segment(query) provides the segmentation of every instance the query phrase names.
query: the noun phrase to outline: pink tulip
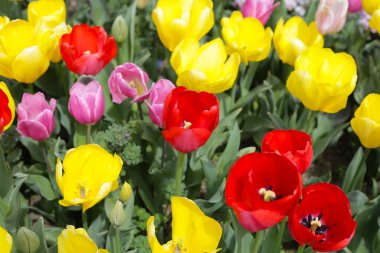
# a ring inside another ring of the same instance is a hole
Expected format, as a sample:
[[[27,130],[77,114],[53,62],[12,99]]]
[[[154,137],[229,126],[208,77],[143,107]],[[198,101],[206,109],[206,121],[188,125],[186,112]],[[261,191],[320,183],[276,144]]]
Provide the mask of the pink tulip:
[[[145,100],[149,96],[148,92],[147,83],[149,79],[148,75],[141,68],[136,65],[132,63],[126,63],[115,68],[110,77],[108,82],[113,102],[119,104],[128,98],[133,98],[132,102],[140,102]]]
[[[275,3],[274,4],[275,0],[246,0],[242,7],[242,12],[244,17],[252,17],[257,19],[261,21],[261,22],[264,26],[269,19],[271,15],[274,10],[280,3]]]
[[[321,0],[318,7],[316,14],[316,22],[319,32],[323,34],[331,34],[339,32],[343,27],[345,23],[348,10],[348,0]]]
[[[70,113],[79,123],[89,125],[94,124],[101,119],[104,113],[105,107],[104,96],[102,86],[98,82],[94,80],[87,84],[83,84],[79,82],[77,82],[71,87],[70,92],[70,96],[69,100],[68,107]]]
[[[361,1],[363,0],[349,0],[349,7],[348,11],[351,13],[360,12],[358,11],[362,10],[362,6]]]
[[[37,92],[36,94],[32,94],[24,93],[22,99],[21,103],[17,107],[18,118],[17,131],[24,137],[29,137],[37,141],[41,141],[46,139],[50,136],[53,131],[55,126],[54,117],[54,112],[56,105],[56,99],[50,99],[50,104],[46,101],[43,93]]]
[[[150,104],[146,102],[147,105],[149,110],[149,114],[150,118],[154,124],[158,125],[161,129],[163,127],[163,123],[162,119],[163,115],[163,109],[166,97],[175,87],[170,80],[162,79],[157,82],[153,84],[149,92],[149,96]]]

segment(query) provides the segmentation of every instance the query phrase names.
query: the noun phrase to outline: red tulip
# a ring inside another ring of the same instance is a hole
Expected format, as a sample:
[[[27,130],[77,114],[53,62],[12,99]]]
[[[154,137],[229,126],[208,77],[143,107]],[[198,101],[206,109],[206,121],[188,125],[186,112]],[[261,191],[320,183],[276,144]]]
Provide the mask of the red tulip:
[[[12,123],[14,115],[14,112],[12,115],[12,111],[10,105],[11,102],[13,103],[13,99],[11,97],[12,101],[10,102],[10,100],[7,93],[2,90],[0,86],[0,134],[2,133],[4,129]],[[14,104],[13,107],[14,109]]]
[[[299,205],[289,217],[289,230],[293,238],[301,245],[307,244],[311,246],[314,251],[323,252],[339,251],[348,245],[354,234],[356,226],[356,222],[352,219],[349,202],[343,191],[337,186],[327,183],[319,183],[307,187],[303,189],[303,198]]]
[[[219,103],[216,96],[210,93],[204,92],[197,92],[189,90],[183,87],[177,87],[168,94],[165,101],[163,112],[163,120],[164,130],[162,133],[164,138],[168,142],[177,150],[184,153],[189,153],[195,150],[205,144],[211,135],[213,130],[216,128],[219,120]]]
[[[106,32],[102,27],[94,26],[96,27],[91,27],[86,24],[81,24],[79,25],[75,25],[70,33],[62,35],[60,42],[60,48],[61,54],[69,70],[80,75],[95,75],[101,71],[116,55],[117,51],[117,47],[113,37],[112,36],[108,37]]]
[[[295,130],[274,130],[265,134],[262,144],[262,152],[274,152],[283,155],[295,164],[301,174],[305,172],[310,165],[313,157],[312,141],[310,135],[304,132]]]
[[[232,166],[227,182],[225,195],[227,205],[233,208],[238,219],[241,225],[251,232],[256,232],[273,226],[278,223],[283,219],[296,207],[301,195],[302,184],[301,177],[294,164],[284,157],[274,153],[251,153],[242,157]]]

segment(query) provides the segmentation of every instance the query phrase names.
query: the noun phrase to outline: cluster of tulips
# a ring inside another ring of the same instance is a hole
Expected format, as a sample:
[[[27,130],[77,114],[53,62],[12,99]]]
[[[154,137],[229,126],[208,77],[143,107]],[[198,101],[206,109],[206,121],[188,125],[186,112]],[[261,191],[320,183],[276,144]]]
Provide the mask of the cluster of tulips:
[[[348,11],[358,12],[360,1],[321,0],[316,13],[316,20],[308,24],[299,16],[278,20],[274,33],[266,24],[279,3],[255,0],[236,1],[241,10],[233,11],[230,16],[221,18],[221,37],[201,44],[202,39],[214,26],[213,2],[209,0],[159,0],[151,15],[162,44],[171,52],[170,63],[178,77],[174,85],[169,79],[160,79],[148,87],[150,77],[141,67],[129,62],[116,66],[109,77],[107,86],[98,82],[96,77],[117,55],[117,43],[102,27],[79,24],[72,27],[66,24],[66,8],[64,0],[38,0],[30,3],[27,10],[28,20],[10,20],[5,16],[0,18],[0,76],[32,86],[47,70],[50,62],[64,61],[69,70],[79,76],[69,90],[68,111],[77,122],[87,127],[87,144],[69,149],[62,162],[58,157],[55,169],[50,167],[48,172],[55,181],[62,197],[58,204],[65,207],[81,205],[83,216],[83,229],[68,225],[57,238],[58,253],[89,252],[108,253],[97,246],[87,233],[86,212],[118,188],[123,162],[118,154],[112,154],[93,142],[91,127],[103,118],[105,111],[105,88],[109,89],[113,103],[120,104],[129,99],[133,103],[145,103],[152,123],[161,129],[163,138],[178,152],[178,167],[176,177],[175,196],[171,198],[172,226],[172,240],[163,245],[156,239],[153,215],[147,222],[147,236],[152,253],[171,252],[210,253],[219,251],[218,245],[222,234],[222,227],[217,221],[205,215],[195,202],[185,197],[185,192],[182,188],[183,171],[185,156],[204,145],[218,126],[220,106],[217,94],[228,90],[235,84],[241,64],[264,61],[271,52],[273,44],[280,61],[294,67],[286,82],[287,90],[309,110],[333,114],[345,109],[348,98],[355,88],[357,80],[357,68],[354,58],[346,53],[337,53],[324,46],[324,35],[338,32],[343,28]],[[307,245],[320,252],[338,251],[346,247],[355,234],[356,223],[352,218],[349,202],[345,194],[338,186],[327,183],[314,184],[303,187],[302,176],[313,160],[312,139],[307,133],[295,130],[275,130],[267,133],[262,141],[261,152],[249,153],[239,158],[230,169],[225,190],[225,202],[233,209],[239,222],[247,230],[256,234],[252,252],[258,252],[263,235],[262,231],[280,223],[283,231],[287,221],[290,233],[302,250]],[[42,92],[23,94],[21,102],[16,105],[5,82],[0,82],[0,134],[12,125],[17,113],[17,131],[22,136],[43,143],[54,134],[56,99],[47,100]],[[377,111],[380,105],[380,94],[370,94],[363,100],[350,124],[365,148],[380,148],[380,117]],[[112,211],[117,234],[122,212],[132,192],[131,186],[125,182],[120,188],[120,198]],[[363,9],[373,16],[369,22],[370,27],[380,32],[380,1],[363,0]],[[13,245],[13,237],[0,226],[0,253],[10,253]]]

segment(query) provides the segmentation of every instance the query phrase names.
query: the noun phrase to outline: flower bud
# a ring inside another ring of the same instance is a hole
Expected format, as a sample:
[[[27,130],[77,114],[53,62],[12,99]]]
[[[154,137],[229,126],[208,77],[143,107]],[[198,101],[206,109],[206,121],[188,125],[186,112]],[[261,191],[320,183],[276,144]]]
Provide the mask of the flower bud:
[[[130,198],[133,193],[133,191],[131,185],[126,182],[124,182],[124,184],[122,186],[119,198],[119,200],[123,202],[127,202]]]
[[[116,42],[121,43],[127,40],[128,36],[128,28],[126,20],[122,17],[124,16],[119,15],[115,20],[112,26],[111,32]]]
[[[18,230],[17,235],[17,246],[18,250],[24,253],[35,253],[38,249],[40,245],[40,240],[37,234],[34,232],[25,227],[23,227]]]
[[[122,201],[117,200],[117,201],[114,207],[111,212],[110,217],[109,216],[111,224],[115,226],[116,227],[120,227],[126,220],[126,216]]]
[[[146,8],[149,1],[150,0],[137,0],[137,8],[141,9],[145,9]]]

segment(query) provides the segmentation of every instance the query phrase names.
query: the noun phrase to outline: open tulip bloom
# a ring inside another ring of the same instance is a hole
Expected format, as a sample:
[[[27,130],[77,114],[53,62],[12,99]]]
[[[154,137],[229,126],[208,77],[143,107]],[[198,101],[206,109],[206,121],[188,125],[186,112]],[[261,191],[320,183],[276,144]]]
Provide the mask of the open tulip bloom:
[[[6,84],[4,82],[0,82],[0,135],[11,126],[15,116],[15,104],[13,99]]]
[[[227,205],[233,208],[240,224],[250,232],[255,232],[269,228],[275,225],[285,218],[296,206],[301,196],[302,183],[300,175],[295,165],[286,158],[274,153],[252,153],[244,156],[235,162],[230,171],[227,181],[225,195]]]
[[[295,210],[289,217],[289,230],[293,238],[302,245],[306,244],[311,246],[314,251],[323,252],[329,252],[341,250],[349,244],[354,234],[356,226],[356,222],[352,219],[349,202],[344,192],[337,186],[327,183],[318,183],[304,188],[302,194],[302,200]]]

